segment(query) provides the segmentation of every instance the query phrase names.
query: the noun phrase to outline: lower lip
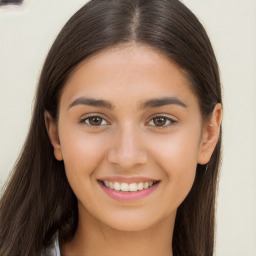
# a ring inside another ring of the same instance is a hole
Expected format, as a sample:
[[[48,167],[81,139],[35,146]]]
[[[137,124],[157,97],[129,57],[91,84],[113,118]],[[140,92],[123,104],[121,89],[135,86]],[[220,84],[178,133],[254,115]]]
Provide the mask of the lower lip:
[[[115,200],[122,201],[132,201],[144,198],[150,195],[158,187],[159,183],[159,182],[149,188],[134,192],[124,192],[113,190],[105,186],[99,181],[99,183],[101,187],[108,196]]]

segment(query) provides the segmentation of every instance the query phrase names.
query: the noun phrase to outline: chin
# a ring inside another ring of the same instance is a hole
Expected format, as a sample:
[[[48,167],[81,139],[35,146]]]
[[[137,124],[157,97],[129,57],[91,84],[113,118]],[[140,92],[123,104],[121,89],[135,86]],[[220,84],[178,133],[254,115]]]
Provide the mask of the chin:
[[[130,214],[127,214],[119,216],[110,216],[110,218],[109,219],[105,219],[104,223],[111,228],[115,230],[126,232],[139,232],[153,228],[157,226],[161,223],[164,221],[162,220],[168,219],[171,217],[171,219],[175,218],[175,216],[171,216],[169,214],[169,218],[164,216],[155,216],[151,211],[151,214],[142,214],[137,212],[131,213],[130,211]]]
[[[154,225],[151,223],[143,223],[134,221],[128,222],[128,221],[126,222],[116,223],[112,225],[110,225],[111,228],[118,231],[127,232],[140,232],[149,229],[149,228]]]

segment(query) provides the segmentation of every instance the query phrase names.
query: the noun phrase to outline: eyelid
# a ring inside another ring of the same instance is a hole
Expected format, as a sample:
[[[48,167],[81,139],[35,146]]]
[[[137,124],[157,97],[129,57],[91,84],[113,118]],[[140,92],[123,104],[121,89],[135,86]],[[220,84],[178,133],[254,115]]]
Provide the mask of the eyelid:
[[[100,113],[88,113],[90,114],[83,115],[83,117],[79,119],[79,123],[82,124],[87,125],[91,127],[96,127],[94,128],[101,127],[106,125],[110,125],[110,123],[104,115]],[[103,124],[97,126],[96,124],[95,126],[87,123],[84,121],[90,118],[94,118],[92,117],[99,117],[107,123],[105,124],[101,125]]]
[[[149,121],[147,123],[148,126],[150,126],[161,129],[162,128],[166,128],[173,125],[177,124],[178,120],[177,119],[166,114],[160,114],[162,113],[158,114],[157,114],[151,117]],[[161,126],[157,126],[153,124],[152,125],[148,123],[153,122],[153,119],[156,118],[161,118],[161,117],[165,118],[170,121],[170,123],[166,125]]]

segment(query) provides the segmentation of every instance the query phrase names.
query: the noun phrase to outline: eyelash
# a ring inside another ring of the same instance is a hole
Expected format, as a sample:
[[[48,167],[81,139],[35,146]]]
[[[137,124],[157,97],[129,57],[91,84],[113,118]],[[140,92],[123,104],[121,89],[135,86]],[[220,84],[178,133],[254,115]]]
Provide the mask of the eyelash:
[[[177,122],[177,121],[171,118],[167,117],[163,115],[161,116],[162,115],[154,117],[148,122],[149,127],[150,126],[153,126],[159,129],[165,128],[176,124]],[[163,119],[165,120],[165,124],[163,125],[158,126],[154,123],[154,119],[155,120],[158,119]],[[167,125],[166,123],[167,121]]]
[[[104,118],[99,115],[92,115],[90,116],[89,116],[85,118],[83,118],[80,122],[80,123],[93,127],[97,128],[103,126],[111,124]],[[100,123],[102,124],[96,125],[90,124],[90,120],[94,119],[92,118],[98,118],[105,122],[104,124]]]
[[[178,122],[177,121],[163,115],[161,115],[151,118],[149,122],[147,122],[148,127],[149,126],[152,126],[158,128],[158,129],[165,128],[169,126],[174,125]],[[107,120],[99,115],[92,115],[82,119],[79,123],[87,125],[91,127],[98,128],[103,126],[110,125],[110,122],[106,121]],[[94,125],[90,123],[90,119],[91,120],[94,118],[99,118],[101,121],[102,122],[98,125]],[[159,125],[159,126],[154,123],[155,120],[156,122],[156,119],[164,119],[165,123],[164,125]],[[103,124],[101,123],[104,122]],[[166,123],[167,121],[167,125]]]

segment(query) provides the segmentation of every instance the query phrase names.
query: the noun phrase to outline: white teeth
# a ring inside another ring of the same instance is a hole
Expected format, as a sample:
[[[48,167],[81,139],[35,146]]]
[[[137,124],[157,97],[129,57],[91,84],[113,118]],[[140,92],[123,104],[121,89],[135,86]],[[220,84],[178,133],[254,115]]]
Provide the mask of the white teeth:
[[[129,185],[126,183],[121,183],[121,190],[127,192],[129,191]]]
[[[120,183],[116,182],[114,184],[114,190],[119,191],[121,187]]]
[[[113,190],[127,192],[133,192],[140,191],[144,189],[146,189],[154,185],[156,182],[151,181],[149,182],[131,183],[132,184],[107,181],[104,180],[103,183],[106,187],[108,187]]]
[[[138,187],[138,190],[143,190],[144,186],[143,187],[143,182],[140,182],[137,187]]]
[[[137,186],[137,184],[135,183],[133,183],[129,185],[129,191],[134,192],[138,191]]]
[[[109,182],[107,181],[103,181],[104,185],[108,187],[109,187]]]
[[[110,181],[108,187],[112,189],[114,189],[114,184],[111,182]]]
[[[145,182],[143,187],[145,188],[143,189],[147,189],[149,187],[149,183],[147,182]]]

